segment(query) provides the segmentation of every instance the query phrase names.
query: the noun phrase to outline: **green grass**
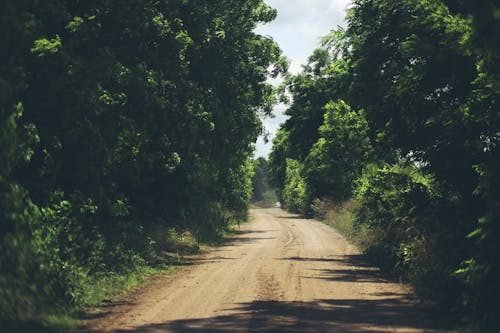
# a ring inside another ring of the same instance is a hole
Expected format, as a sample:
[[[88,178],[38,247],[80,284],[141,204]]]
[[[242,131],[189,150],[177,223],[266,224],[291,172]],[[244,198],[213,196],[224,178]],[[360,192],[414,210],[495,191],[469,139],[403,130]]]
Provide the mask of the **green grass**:
[[[150,265],[143,261],[138,261],[132,269],[118,273],[114,272],[101,273],[91,276],[82,274],[78,278],[77,287],[74,292],[75,303],[62,305],[47,304],[39,307],[37,313],[33,314],[22,314],[17,318],[6,318],[0,319],[0,333],[51,333],[66,332],[74,330],[79,324],[78,318],[87,313],[93,312],[95,308],[107,301],[118,298],[158,274],[162,274],[173,270],[174,266],[164,265]]]
[[[94,307],[98,306],[105,301],[115,298],[140,285],[156,274],[168,272],[172,270],[172,266],[167,266],[153,267],[146,265],[136,267],[134,270],[129,272],[120,274],[116,273],[108,274],[94,279],[85,286],[86,292],[84,303],[86,307],[78,310],[85,310],[85,308]]]
[[[53,333],[66,332],[75,330],[79,323],[78,318],[87,313],[94,312],[98,307],[106,301],[112,300],[124,295],[128,292],[152,278],[157,274],[162,274],[173,270],[173,266],[166,266],[155,268],[146,265],[142,266],[138,266],[132,271],[120,274],[116,273],[103,274],[99,277],[90,278],[82,284],[81,295],[83,305],[78,307],[69,307],[65,309],[60,308],[56,309],[48,309],[49,313],[42,313],[35,317],[24,321],[13,321],[0,323],[0,332],[11,333],[23,332],[28,333]]]

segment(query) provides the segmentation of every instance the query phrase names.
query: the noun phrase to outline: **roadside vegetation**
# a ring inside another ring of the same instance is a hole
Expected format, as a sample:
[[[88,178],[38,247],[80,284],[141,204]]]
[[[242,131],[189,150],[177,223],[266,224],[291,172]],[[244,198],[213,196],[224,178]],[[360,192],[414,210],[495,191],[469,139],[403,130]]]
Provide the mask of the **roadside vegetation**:
[[[261,208],[268,208],[275,207],[278,200],[275,191],[270,183],[269,174],[269,168],[267,159],[260,157],[253,161],[254,165],[254,174],[252,178],[252,187],[253,189],[251,201],[251,205]]]
[[[257,24],[273,21],[277,12],[260,0],[182,1],[90,0],[5,0],[0,11],[0,259],[0,328],[12,332],[67,330],[80,310],[98,304],[118,291],[135,285],[157,272],[167,270],[184,254],[198,251],[200,244],[215,243],[233,224],[246,219],[249,200],[259,207],[272,207],[279,201],[290,211],[321,218],[334,225],[379,262],[381,267],[413,285],[418,294],[434,301],[459,328],[472,332],[500,331],[500,260],[500,157],[498,145],[500,138],[500,7],[495,0],[354,0],[344,28],[333,29],[297,76],[287,74],[287,61],[274,41],[253,32]],[[270,159],[252,160],[253,144],[262,131],[261,119],[270,114],[277,97],[267,78],[285,76],[280,99],[288,104],[288,119],[277,133]]]
[[[310,216],[315,215],[333,224],[375,259],[382,268],[414,286],[418,294],[434,301],[460,329],[473,332],[493,332],[499,330],[500,264],[497,255],[500,251],[500,157],[498,143],[500,139],[500,45],[497,37],[500,33],[499,6],[495,1],[387,0],[355,0],[348,13],[346,29],[337,28],[324,38],[322,46],[313,53],[301,73],[288,77],[283,86],[283,100],[290,105],[286,113],[290,118],[282,125],[275,139],[269,163],[272,182],[282,203],[288,210]]]
[[[0,211],[0,330],[42,331],[42,327],[54,327],[80,309],[97,304],[118,289],[132,286],[159,270],[167,269],[173,255],[193,247],[186,238],[210,243],[224,233],[230,224],[245,218],[252,191],[253,165],[251,159],[254,143],[261,132],[261,118],[271,112],[274,101],[273,88],[266,83],[267,78],[286,71],[287,64],[275,42],[253,32],[257,24],[272,21],[277,13],[260,0],[222,1],[140,1],[6,0],[0,12]]]

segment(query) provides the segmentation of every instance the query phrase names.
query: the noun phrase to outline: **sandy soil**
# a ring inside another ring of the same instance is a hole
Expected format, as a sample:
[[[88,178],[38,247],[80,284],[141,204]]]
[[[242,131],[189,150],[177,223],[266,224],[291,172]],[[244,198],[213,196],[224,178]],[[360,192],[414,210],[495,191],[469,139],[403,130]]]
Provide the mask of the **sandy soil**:
[[[235,236],[224,246],[216,248],[190,260],[189,264],[175,272],[159,278],[124,300],[110,303],[98,314],[84,323],[87,329],[93,332],[298,332],[444,332],[435,328],[423,305],[419,305],[403,287],[384,278],[377,269],[369,266],[356,248],[335,231],[318,221],[302,219],[277,208],[251,210],[252,222],[241,226]]]

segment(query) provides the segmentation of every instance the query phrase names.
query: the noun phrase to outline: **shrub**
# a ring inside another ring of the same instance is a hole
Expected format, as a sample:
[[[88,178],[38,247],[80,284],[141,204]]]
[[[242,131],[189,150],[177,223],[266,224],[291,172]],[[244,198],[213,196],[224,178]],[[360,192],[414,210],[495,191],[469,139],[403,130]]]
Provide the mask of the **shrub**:
[[[310,213],[310,201],[311,203],[310,194],[307,185],[307,183],[303,175],[303,165],[297,161],[292,159],[287,159],[286,176],[286,180],[282,195],[283,197],[283,203],[287,209],[292,212],[306,214]]]
[[[455,303],[457,296],[456,279],[452,277],[452,273],[459,263],[465,250],[463,242],[458,242],[464,236],[456,229],[460,226],[457,206],[460,201],[457,196],[446,192],[433,178],[414,165],[402,163],[397,165],[371,166],[366,169],[364,174],[357,182],[356,196],[361,204],[354,217],[357,228],[366,227],[379,238],[367,247],[366,252],[377,260],[379,265],[415,285],[418,292],[433,298],[444,298]]]

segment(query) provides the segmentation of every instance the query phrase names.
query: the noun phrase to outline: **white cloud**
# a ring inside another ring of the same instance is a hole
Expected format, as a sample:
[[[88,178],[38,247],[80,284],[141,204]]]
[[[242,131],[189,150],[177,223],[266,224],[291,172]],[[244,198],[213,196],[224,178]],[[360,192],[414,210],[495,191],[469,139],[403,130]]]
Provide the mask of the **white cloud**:
[[[278,16],[273,22],[259,26],[256,30],[257,33],[271,36],[280,46],[287,57],[289,57],[292,63],[291,70],[294,74],[301,70],[301,65],[305,63],[313,50],[319,46],[320,39],[332,29],[344,24],[345,10],[351,0],[266,0],[267,3],[278,10]]]
[[[302,65],[306,63],[307,59],[318,46],[322,37],[338,26],[344,26],[345,10],[352,0],[265,0],[266,3],[278,10],[278,16],[273,22],[257,27],[256,32],[263,35],[271,36],[280,46],[284,54],[291,60],[290,72],[295,74],[301,71]],[[286,118],[283,114],[285,107],[281,105],[276,108],[274,112],[277,117],[264,120],[264,126],[271,134],[270,138],[274,137],[275,132],[279,128],[279,124],[284,122]],[[271,142],[265,144],[261,138],[256,145],[256,156],[267,156],[271,148]]]

